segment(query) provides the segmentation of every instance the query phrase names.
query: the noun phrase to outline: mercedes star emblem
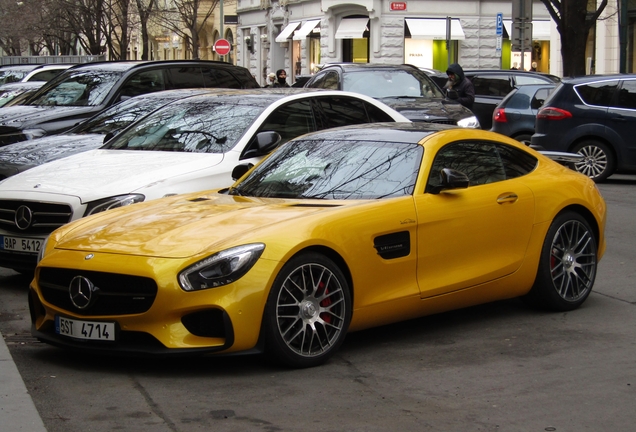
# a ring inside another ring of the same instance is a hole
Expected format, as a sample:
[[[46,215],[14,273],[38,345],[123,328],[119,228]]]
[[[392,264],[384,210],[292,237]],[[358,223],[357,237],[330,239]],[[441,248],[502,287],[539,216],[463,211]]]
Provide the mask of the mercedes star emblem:
[[[86,309],[94,303],[96,299],[97,289],[90,280],[82,276],[75,276],[72,280],[69,286],[69,294],[72,302],[75,307],[81,310]]]
[[[17,227],[21,230],[25,230],[29,228],[33,221],[33,214],[30,208],[26,206],[22,205],[16,210],[15,217],[15,223]]]

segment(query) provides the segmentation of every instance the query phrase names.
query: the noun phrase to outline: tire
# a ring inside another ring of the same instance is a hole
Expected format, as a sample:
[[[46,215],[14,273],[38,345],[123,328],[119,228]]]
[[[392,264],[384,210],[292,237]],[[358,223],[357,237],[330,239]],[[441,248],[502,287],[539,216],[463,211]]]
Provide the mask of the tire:
[[[515,136],[514,139],[528,146],[530,146],[531,142],[531,135],[529,134],[522,134]]]
[[[583,161],[575,164],[575,170],[587,176],[596,182],[602,182],[614,172],[616,163],[615,156],[609,147],[603,143],[593,140],[588,140],[578,144],[573,148],[573,152],[580,154],[584,157]]]
[[[351,293],[347,281],[342,272],[335,263],[323,255],[311,252],[298,255],[285,264],[276,278],[267,301],[264,318],[265,352],[273,360],[295,368],[303,368],[317,366],[328,360],[337,350],[343,342],[350,322],[352,311]]]
[[[591,292],[595,280],[597,265],[597,243],[589,223],[579,214],[571,211],[567,211],[557,216],[550,227],[543,244],[537,275],[534,284],[526,298],[532,304],[541,308],[556,311],[568,311],[576,309],[584,302]]]

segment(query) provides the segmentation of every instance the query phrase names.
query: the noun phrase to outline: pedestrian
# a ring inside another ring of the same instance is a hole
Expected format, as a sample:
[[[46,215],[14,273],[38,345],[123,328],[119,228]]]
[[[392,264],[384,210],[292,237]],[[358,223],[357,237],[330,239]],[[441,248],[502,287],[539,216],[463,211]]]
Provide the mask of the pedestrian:
[[[274,87],[275,82],[276,78],[276,74],[272,72],[268,74],[267,78],[267,82],[265,86],[263,87],[269,88]]]
[[[276,75],[277,80],[274,82],[273,87],[277,88],[284,87],[291,87],[287,84],[286,79],[286,72],[284,69],[281,69],[277,70]]]
[[[532,71],[536,72],[537,70],[537,64],[536,62],[532,62],[531,65],[530,71]]]
[[[475,97],[474,87],[471,81],[465,77],[462,67],[459,64],[455,63],[450,65],[446,71],[448,78],[448,80],[444,88],[449,99],[457,100],[462,105],[467,108],[472,109]]]

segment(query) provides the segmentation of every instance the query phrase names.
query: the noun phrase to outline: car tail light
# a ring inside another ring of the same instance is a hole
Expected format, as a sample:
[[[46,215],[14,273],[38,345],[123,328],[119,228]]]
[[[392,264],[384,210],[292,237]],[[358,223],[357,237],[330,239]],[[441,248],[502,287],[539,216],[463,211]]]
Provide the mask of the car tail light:
[[[556,120],[561,120],[572,117],[572,114],[568,111],[559,108],[551,107],[545,107],[540,110],[537,115],[537,119]]]
[[[507,122],[507,119],[504,108],[499,108],[494,111],[493,116],[493,121],[496,122],[503,122],[501,123]]]

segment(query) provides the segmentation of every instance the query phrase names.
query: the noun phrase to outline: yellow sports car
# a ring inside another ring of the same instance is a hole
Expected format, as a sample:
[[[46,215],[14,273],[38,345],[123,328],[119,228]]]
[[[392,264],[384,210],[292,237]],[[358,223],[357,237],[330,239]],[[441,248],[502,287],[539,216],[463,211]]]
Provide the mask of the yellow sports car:
[[[43,248],[29,296],[33,335],[50,344],[95,352],[149,354],[261,351],[292,367],[313,367],[329,359],[342,343],[347,332],[502,299],[522,297],[539,306],[564,312],[582,305],[592,289],[598,263],[605,249],[606,205],[594,182],[512,139],[486,131],[444,128],[429,124],[384,124],[339,128],[307,135],[286,143],[229,188],[171,197],[112,210],[76,221],[55,231]]]

